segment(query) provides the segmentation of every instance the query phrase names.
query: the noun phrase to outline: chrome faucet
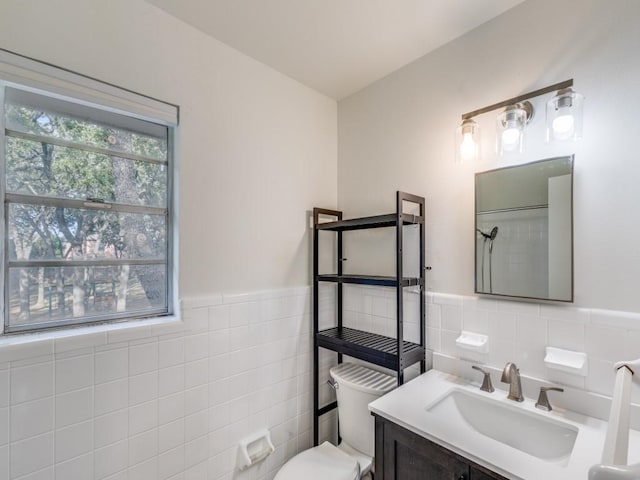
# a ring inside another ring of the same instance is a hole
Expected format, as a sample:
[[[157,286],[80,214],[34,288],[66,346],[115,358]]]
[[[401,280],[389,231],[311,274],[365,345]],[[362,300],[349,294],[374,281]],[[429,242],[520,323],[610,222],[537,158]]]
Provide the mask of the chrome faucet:
[[[505,366],[501,378],[501,382],[510,384],[509,393],[507,398],[521,403],[524,399],[522,392],[521,380],[519,370],[514,363],[508,362]]]

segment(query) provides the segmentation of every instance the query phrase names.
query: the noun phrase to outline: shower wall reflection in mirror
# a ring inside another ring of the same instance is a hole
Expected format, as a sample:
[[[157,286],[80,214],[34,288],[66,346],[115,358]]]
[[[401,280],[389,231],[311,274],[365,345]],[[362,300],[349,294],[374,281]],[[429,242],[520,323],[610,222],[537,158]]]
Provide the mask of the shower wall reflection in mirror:
[[[475,180],[475,293],[569,302],[573,301],[573,231],[572,224],[573,156],[550,159],[478,173]]]

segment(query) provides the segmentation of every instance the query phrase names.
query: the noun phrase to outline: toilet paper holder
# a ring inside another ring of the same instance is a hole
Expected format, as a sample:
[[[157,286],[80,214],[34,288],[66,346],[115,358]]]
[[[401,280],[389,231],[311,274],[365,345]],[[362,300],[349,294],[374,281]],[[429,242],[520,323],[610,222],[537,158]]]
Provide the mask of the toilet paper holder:
[[[275,451],[275,448],[271,440],[270,431],[266,429],[264,429],[243,439],[239,442],[238,455],[238,466],[239,470],[243,470],[252,466],[260,462],[265,459]]]

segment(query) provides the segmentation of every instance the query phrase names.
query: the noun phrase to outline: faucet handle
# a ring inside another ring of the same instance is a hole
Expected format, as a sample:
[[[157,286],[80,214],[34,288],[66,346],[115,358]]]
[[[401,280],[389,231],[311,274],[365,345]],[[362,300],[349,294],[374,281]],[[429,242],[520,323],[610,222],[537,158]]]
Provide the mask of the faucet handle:
[[[473,365],[472,368],[479,371],[484,375],[482,384],[480,388],[483,391],[490,392],[488,393],[494,392],[494,388],[491,381],[490,372],[476,365]]]
[[[552,391],[564,392],[564,389],[559,387],[546,387],[542,386],[544,387],[540,387],[540,391],[538,399],[534,407],[547,411],[551,411],[552,408],[549,402],[547,392]]]

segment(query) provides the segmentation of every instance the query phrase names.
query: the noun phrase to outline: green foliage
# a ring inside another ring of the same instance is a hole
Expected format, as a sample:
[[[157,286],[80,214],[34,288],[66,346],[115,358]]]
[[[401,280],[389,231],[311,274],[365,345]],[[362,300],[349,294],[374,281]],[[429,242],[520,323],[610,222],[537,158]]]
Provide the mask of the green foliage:
[[[58,198],[68,198],[82,200],[98,198],[106,202],[122,202],[117,194],[120,182],[128,191],[125,203],[156,206],[166,206],[167,176],[166,166],[160,164],[124,159],[117,156],[121,151],[156,159],[166,159],[166,141],[140,135],[89,122],[15,105],[6,105],[6,122],[9,128],[23,132],[77,143],[80,148],[69,148],[21,138],[7,137],[6,149],[7,167],[7,188],[9,192]],[[14,210],[15,232],[23,241],[41,231],[37,241],[49,243],[50,248],[39,247],[34,250],[32,255],[55,252],[64,255],[72,247],[82,245],[87,238],[98,235],[102,249],[111,246],[122,255],[133,254],[124,250],[122,227],[119,216],[109,212],[90,210],[48,208],[46,212],[39,208],[26,206]],[[149,227],[160,227],[157,223],[143,217],[132,222],[138,224],[143,232],[154,232]],[[82,149],[82,145],[112,150],[113,156]],[[161,227],[161,238],[152,242],[156,253],[164,241],[164,232]],[[128,177],[114,171],[114,166],[119,166],[119,172],[124,171]],[[54,245],[66,244],[66,249],[54,248]],[[120,166],[123,162],[127,164],[124,169]],[[147,235],[153,241],[153,235]]]
[[[5,105],[5,123],[9,130],[44,137],[38,141],[17,136],[5,136],[6,192],[46,197],[79,200],[98,199],[110,203],[166,207],[167,197],[167,167],[163,164],[123,158],[123,153],[163,161],[167,160],[167,144],[165,139],[158,139],[104,125],[19,105]],[[166,228],[164,215],[148,215],[56,206],[25,205],[12,203],[9,207],[9,258],[16,260],[61,259],[157,258],[166,256]],[[72,142],[74,146],[53,145],[56,140]],[[103,149],[105,153],[93,152],[91,148]],[[29,269],[33,282],[36,269]],[[87,279],[92,275],[88,271],[84,275]],[[119,275],[114,271],[114,281]]]

